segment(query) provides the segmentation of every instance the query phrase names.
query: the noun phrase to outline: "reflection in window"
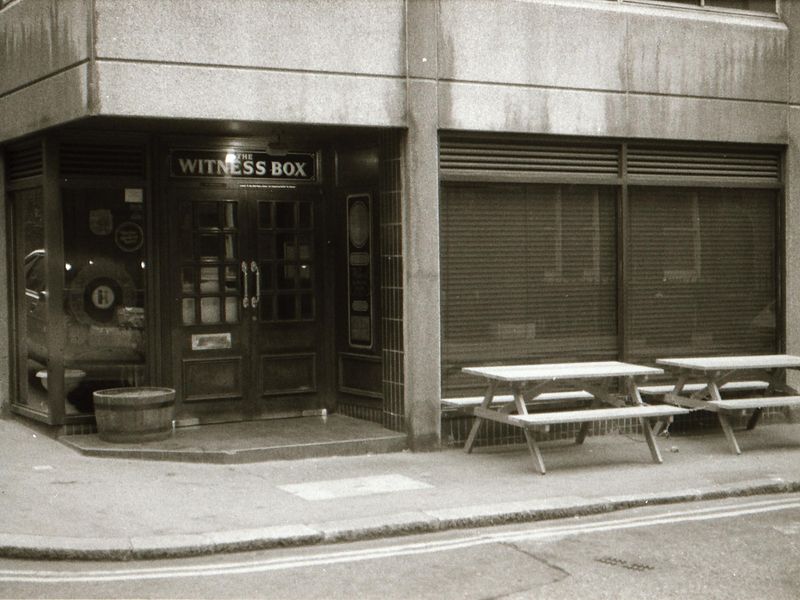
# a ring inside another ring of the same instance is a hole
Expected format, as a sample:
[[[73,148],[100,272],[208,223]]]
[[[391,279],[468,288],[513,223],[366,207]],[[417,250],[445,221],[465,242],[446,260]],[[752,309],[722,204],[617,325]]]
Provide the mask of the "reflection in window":
[[[89,189],[85,190],[63,190],[63,231],[65,260],[69,267],[64,273],[64,315],[66,323],[66,368],[85,372],[85,376],[75,388],[67,393],[66,413],[87,413],[92,411],[92,392],[100,389],[144,384],[146,350],[145,337],[145,273],[144,250],[146,238],[144,204],[125,202],[124,189]],[[196,284],[192,273],[181,271],[182,288],[192,287]],[[71,380],[67,370],[66,382]]]
[[[14,225],[13,229],[15,252],[22,264],[17,266],[16,272],[22,279],[22,286],[17,279],[18,300],[21,308],[17,317],[21,322],[18,330],[26,332],[20,341],[19,355],[20,367],[20,389],[14,400],[15,404],[22,405],[41,414],[49,414],[48,389],[49,385],[47,306],[48,289],[46,283],[46,273],[47,257],[45,251],[43,197],[40,188],[16,192],[10,195],[14,212]]]

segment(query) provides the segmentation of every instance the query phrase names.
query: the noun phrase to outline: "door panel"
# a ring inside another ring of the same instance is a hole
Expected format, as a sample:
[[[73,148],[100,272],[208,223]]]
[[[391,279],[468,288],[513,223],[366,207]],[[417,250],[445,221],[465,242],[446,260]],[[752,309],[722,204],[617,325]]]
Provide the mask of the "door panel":
[[[254,372],[258,390],[256,404],[258,413],[302,411],[317,408],[320,370],[323,363],[322,316],[321,196],[319,189],[302,189],[249,193],[256,213],[257,289],[257,318],[253,323]]]
[[[244,306],[242,257],[247,240],[240,227],[247,209],[237,192],[228,190],[215,192],[182,191],[175,200],[177,234],[172,255],[177,258],[177,268],[172,271],[175,290],[173,353],[179,361],[172,366],[180,387],[182,402],[179,417],[199,418],[203,421],[238,419],[247,412],[246,390],[249,384],[249,330],[244,320]]]
[[[321,193],[318,187],[294,190],[250,190],[184,191],[177,194],[175,216],[178,232],[172,254],[175,258],[174,356],[180,357],[173,366],[182,392],[181,418],[199,418],[203,421],[256,418],[298,414],[322,405],[318,398],[324,362],[321,261]]]

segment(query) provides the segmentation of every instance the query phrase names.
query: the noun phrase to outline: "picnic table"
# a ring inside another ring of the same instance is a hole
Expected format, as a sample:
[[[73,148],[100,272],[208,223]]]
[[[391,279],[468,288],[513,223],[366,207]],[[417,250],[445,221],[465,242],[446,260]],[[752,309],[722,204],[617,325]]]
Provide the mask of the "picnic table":
[[[731,417],[742,412],[753,410],[746,427],[748,431],[755,427],[764,409],[773,407],[782,409],[788,420],[792,419],[791,408],[800,405],[800,393],[785,383],[785,369],[800,369],[800,357],[786,354],[771,355],[756,355],[657,359],[656,364],[662,365],[676,373],[678,379],[672,390],[664,396],[664,402],[693,410],[699,409],[716,413],[730,448],[735,454],[742,454],[731,423]],[[758,372],[766,382],[762,395],[748,398],[722,398],[720,388],[735,384],[735,377]],[[689,381],[700,381],[703,385],[694,389]]]
[[[462,371],[485,379],[488,385],[481,406],[474,408],[475,421],[465,444],[465,452],[471,453],[480,428],[485,420],[495,421],[522,428],[536,469],[541,475],[546,472],[541,453],[534,435],[535,431],[547,431],[550,425],[562,423],[581,423],[575,443],[583,443],[591,422],[630,418],[639,419],[654,462],[661,463],[662,459],[652,428],[652,422],[688,412],[685,408],[666,404],[648,405],[644,403],[638,390],[638,379],[648,376],[664,374],[662,369],[614,361],[478,367],[465,367]],[[587,409],[553,411],[528,413],[527,404],[535,405],[537,398],[546,398],[549,404],[553,403],[554,393],[579,390],[591,393],[592,401]],[[514,402],[492,404],[497,392],[503,386],[512,388]],[[608,383],[623,378],[628,399],[610,394]]]

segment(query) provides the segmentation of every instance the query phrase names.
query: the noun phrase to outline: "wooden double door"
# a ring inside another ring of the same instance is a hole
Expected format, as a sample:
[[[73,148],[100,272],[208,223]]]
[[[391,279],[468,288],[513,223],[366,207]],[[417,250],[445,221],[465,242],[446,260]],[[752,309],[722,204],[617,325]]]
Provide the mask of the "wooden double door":
[[[172,372],[179,395],[178,419],[204,422],[289,416],[312,412],[324,406],[324,392],[328,387],[324,304],[323,199],[321,188],[308,186],[291,189],[270,188],[176,189],[170,194],[171,233],[169,269],[171,286]]]

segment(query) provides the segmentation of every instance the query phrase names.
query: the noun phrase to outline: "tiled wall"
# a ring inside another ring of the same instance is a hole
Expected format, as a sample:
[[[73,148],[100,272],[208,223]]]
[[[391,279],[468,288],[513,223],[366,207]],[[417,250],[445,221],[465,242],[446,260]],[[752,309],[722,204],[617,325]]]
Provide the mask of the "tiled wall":
[[[400,132],[392,131],[384,134],[381,141],[380,208],[381,282],[382,322],[383,393],[384,397],[382,425],[396,431],[405,431],[404,406],[404,350],[403,327],[403,255],[402,232],[402,193],[403,159]]]

